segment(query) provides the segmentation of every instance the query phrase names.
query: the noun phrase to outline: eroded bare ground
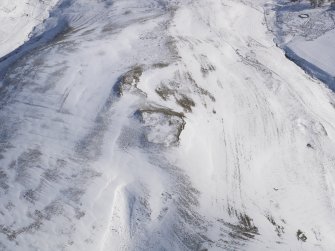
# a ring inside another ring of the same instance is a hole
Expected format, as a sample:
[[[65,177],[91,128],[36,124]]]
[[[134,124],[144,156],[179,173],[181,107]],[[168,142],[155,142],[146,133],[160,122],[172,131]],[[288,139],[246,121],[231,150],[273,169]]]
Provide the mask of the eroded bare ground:
[[[7,70],[1,83],[0,138],[0,194],[2,202],[0,209],[0,249],[9,250],[264,250],[269,247],[273,250],[285,250],[289,247],[326,248],[332,244],[324,230],[329,229],[324,217],[318,218],[319,224],[308,218],[320,209],[325,216],[332,212],[330,197],[332,177],[328,166],[332,164],[334,110],[329,103],[334,97],[293,66],[281,68],[272,62],[274,56],[286,64],[280,50],[274,47],[262,21],[262,1],[153,1],[83,1],[78,0],[61,5],[69,27],[49,43],[42,45],[18,60]],[[250,13],[253,27],[259,26],[260,33],[240,32],[238,22],[248,25],[242,15],[235,23],[236,13],[240,15]],[[313,91],[327,102],[322,114],[318,116],[316,98],[309,96]],[[308,185],[314,188],[310,206],[304,205],[298,198],[309,191]],[[220,24],[221,16],[227,15],[227,23]],[[321,206],[314,201],[320,197],[325,201]],[[296,81],[306,89],[299,91]],[[293,80],[288,79],[286,73],[292,74]]]

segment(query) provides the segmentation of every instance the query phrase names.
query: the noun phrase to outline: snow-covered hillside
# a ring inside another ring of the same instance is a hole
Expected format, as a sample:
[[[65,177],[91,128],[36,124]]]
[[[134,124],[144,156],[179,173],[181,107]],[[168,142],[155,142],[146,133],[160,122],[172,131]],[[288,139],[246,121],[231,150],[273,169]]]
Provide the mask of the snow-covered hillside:
[[[49,12],[58,1],[59,0],[1,0],[0,7],[0,58],[9,53],[21,45],[29,39],[29,35],[33,32],[34,27],[43,22],[44,19],[48,17]]]
[[[48,18],[37,26],[28,42],[16,53],[9,54],[0,64],[0,250],[12,251],[21,250],[248,250],[335,250],[334,228],[335,190],[335,95],[324,84],[312,78],[285,56],[285,52],[276,46],[273,33],[267,29],[276,9],[267,8],[269,1],[261,0],[60,0]]]

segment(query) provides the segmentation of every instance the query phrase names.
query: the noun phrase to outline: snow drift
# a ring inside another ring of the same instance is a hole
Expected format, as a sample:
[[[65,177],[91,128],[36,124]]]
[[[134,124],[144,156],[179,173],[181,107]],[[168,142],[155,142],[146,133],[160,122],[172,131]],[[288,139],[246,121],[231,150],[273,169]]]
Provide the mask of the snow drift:
[[[335,101],[334,94],[321,83],[311,78],[285,56],[284,52],[273,43],[273,33],[268,31],[264,16],[264,1],[214,0],[189,1],[123,0],[107,1],[74,0],[59,2],[48,19],[36,28],[36,36],[49,39],[33,40],[20,56],[10,55],[2,61],[0,119],[0,249],[6,250],[332,250],[334,246],[334,193]],[[58,23],[64,23],[58,30],[52,30]]]

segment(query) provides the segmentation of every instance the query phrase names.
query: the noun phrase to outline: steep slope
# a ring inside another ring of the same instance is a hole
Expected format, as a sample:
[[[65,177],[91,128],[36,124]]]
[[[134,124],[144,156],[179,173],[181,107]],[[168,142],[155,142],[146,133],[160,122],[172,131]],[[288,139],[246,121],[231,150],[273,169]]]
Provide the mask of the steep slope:
[[[53,17],[37,28],[41,37],[52,32],[57,36],[40,42],[14,61],[10,55],[0,66],[7,71],[1,75],[0,142],[0,194],[2,201],[0,208],[0,248],[6,250],[334,250],[334,193],[335,101],[333,93],[322,84],[310,78],[297,66],[286,58],[283,52],[273,43],[273,36],[265,26],[263,8],[265,1],[213,0],[174,1],[150,0],[122,0],[108,1],[75,0],[61,2]],[[53,30],[51,23],[63,23],[62,29]]]
[[[308,1],[303,2],[299,1],[293,2],[278,0],[275,5],[268,4],[266,8],[271,8],[277,11],[270,11],[274,16],[276,22],[270,21],[269,25],[274,32],[277,44],[286,51],[288,57],[295,61],[301,67],[312,76],[317,78],[324,82],[334,91],[335,89],[335,67],[333,59],[335,56],[335,51],[333,47],[335,36],[335,8],[330,6],[330,3],[326,3],[321,7],[313,9]]]
[[[29,39],[29,35],[33,32],[34,27],[35,27],[44,21],[48,16],[49,11],[54,7],[58,0],[31,0],[27,1],[17,0],[2,0],[0,4],[0,25],[1,23],[0,32],[0,58],[4,56],[14,50],[22,44]]]

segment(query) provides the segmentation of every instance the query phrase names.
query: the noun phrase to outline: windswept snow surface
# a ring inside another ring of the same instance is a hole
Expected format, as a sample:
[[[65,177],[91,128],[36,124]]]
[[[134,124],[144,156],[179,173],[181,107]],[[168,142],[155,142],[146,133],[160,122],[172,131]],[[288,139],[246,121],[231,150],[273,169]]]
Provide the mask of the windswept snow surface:
[[[108,1],[86,0],[63,0],[59,4],[52,17],[37,27],[40,37],[56,32],[53,39],[40,42],[14,61],[12,54],[0,64],[5,73],[1,75],[0,132],[0,250],[102,250],[335,250],[335,179],[335,95],[321,83],[311,78],[286,57],[273,41],[273,34],[267,30],[263,8],[267,1],[259,0],[179,0],[120,0]],[[53,28],[55,23],[64,23],[61,30]]]
[[[43,22],[44,19],[48,17],[48,13],[59,0],[1,0],[0,7],[0,58],[4,56],[23,44],[23,43],[29,39],[29,35],[33,32],[34,27]]]

